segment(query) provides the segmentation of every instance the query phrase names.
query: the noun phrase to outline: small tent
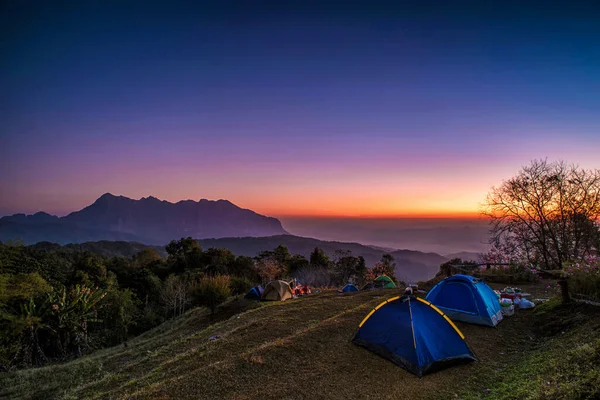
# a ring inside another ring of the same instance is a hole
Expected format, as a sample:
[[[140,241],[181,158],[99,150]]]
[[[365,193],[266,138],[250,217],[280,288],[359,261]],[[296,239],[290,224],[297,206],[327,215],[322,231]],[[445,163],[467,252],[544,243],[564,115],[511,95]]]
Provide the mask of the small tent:
[[[355,285],[348,283],[350,284],[345,285],[341,290],[341,292],[358,292],[359,290]]]
[[[366,284],[360,289],[363,291],[372,290],[376,289],[374,283],[372,282],[370,282]]]
[[[491,326],[496,326],[503,318],[500,304],[494,291],[486,284],[482,280],[466,275],[458,274],[445,279],[432,288],[425,298],[439,308],[452,319],[465,322]]]
[[[288,283],[280,280],[276,280],[268,283],[264,290],[263,297],[264,300],[284,301],[293,297],[292,291]]]
[[[370,282],[366,284],[360,289],[363,291],[374,290],[383,289],[385,283],[383,282]]]
[[[353,342],[397,364],[412,373],[420,377],[424,374],[429,373],[456,363],[475,359],[458,328],[438,309],[425,300],[412,296],[398,296],[385,301],[376,307],[363,319],[354,337]]]
[[[396,288],[396,286],[392,280],[392,279],[385,275],[381,275],[374,280],[375,283],[379,283],[383,285],[383,288]]]
[[[263,297],[264,290],[262,286],[253,286],[255,287],[251,288],[245,296],[245,298],[255,300],[259,300]]]

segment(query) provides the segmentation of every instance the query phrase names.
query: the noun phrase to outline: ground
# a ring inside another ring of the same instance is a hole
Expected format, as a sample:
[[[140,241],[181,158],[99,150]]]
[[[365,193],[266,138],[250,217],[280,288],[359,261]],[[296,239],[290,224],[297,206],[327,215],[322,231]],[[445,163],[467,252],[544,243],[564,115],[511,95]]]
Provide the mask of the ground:
[[[444,370],[419,379],[389,361],[353,344],[351,340],[359,323],[372,308],[387,298],[398,295],[398,290],[388,290],[341,294],[327,291],[284,302],[250,302],[234,300],[222,310],[221,321],[211,318],[205,309],[196,309],[129,342],[127,347],[121,346],[103,350],[70,362],[0,375],[0,397],[15,399],[27,398],[193,399],[345,399],[351,398],[378,399],[408,398],[413,399],[528,399],[566,399],[593,398],[594,391],[600,387],[600,378],[595,382],[596,368],[581,374],[548,384],[537,379],[542,374],[565,374],[560,365],[545,362],[563,356],[566,344],[576,349],[573,362],[593,365],[600,360],[599,329],[600,309],[579,304],[564,310],[555,300],[536,310],[521,310],[494,328],[458,323],[478,361]],[[544,283],[520,287],[536,297],[551,297]]]

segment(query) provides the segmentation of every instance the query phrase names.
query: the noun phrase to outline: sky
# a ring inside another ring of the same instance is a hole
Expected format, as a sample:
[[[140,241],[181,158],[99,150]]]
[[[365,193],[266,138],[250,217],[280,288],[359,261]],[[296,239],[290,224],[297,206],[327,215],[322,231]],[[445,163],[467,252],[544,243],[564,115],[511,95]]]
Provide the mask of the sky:
[[[84,207],[106,192],[138,199],[150,195],[173,202],[186,199],[227,199],[238,205],[270,216],[463,216],[476,214],[487,192],[534,159],[564,160],[588,168],[600,168],[600,23],[600,6],[581,6],[574,1],[534,8],[534,2],[452,2],[419,2],[420,6],[342,8],[328,5],[317,8],[257,3],[220,2],[218,7],[206,2],[37,2],[7,0],[0,8],[0,215],[41,210],[61,216]]]

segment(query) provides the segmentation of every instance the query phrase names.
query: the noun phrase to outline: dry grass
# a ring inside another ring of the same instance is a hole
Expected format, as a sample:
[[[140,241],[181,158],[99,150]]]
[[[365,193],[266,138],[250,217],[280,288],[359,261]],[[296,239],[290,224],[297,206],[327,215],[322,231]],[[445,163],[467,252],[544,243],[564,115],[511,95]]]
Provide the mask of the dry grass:
[[[121,346],[104,350],[68,363],[6,374],[0,378],[0,396],[13,399],[36,398],[50,398],[209,399],[340,399],[355,398],[392,399],[396,398],[427,399],[459,398],[466,388],[476,393],[486,388],[480,377],[501,372],[505,367],[519,360],[534,344],[530,311],[522,311],[494,328],[458,323],[479,361],[445,370],[419,379],[390,362],[354,345],[350,341],[359,323],[369,310],[385,299],[399,294],[395,289],[339,295],[333,292],[325,292],[284,302],[254,303],[260,306],[213,324],[206,309],[195,309],[173,322],[169,322],[129,342],[128,349]],[[220,336],[218,340],[210,341],[211,336]]]

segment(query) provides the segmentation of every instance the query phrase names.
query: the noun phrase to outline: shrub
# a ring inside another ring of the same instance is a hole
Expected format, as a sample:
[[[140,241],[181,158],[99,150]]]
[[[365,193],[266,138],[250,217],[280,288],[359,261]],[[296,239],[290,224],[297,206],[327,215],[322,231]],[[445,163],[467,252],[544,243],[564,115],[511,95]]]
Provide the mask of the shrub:
[[[254,267],[258,276],[262,279],[263,285],[273,280],[277,279],[281,277],[283,273],[283,267],[273,258],[269,257],[269,258],[262,259],[256,262]]]
[[[590,297],[596,300],[600,299],[600,274],[592,274],[581,272],[577,272],[572,275],[569,280],[570,290],[575,294],[580,294],[586,297]]]
[[[232,295],[238,295],[247,293],[254,285],[250,280],[244,277],[231,277],[230,282],[230,287]]]
[[[520,265],[501,265],[499,266],[493,266],[489,269],[485,266],[481,266],[479,270],[483,273],[490,273],[494,275],[513,275],[517,281],[528,282],[536,282],[540,279],[539,275],[539,271],[532,266],[531,267]]]
[[[152,304],[148,304],[140,311],[136,317],[135,324],[131,328],[131,333],[134,335],[138,335],[152,328],[161,324],[165,320],[163,311],[158,305]]]
[[[600,259],[594,256],[590,256],[583,260],[576,262],[566,263],[562,270],[562,275],[568,278],[569,284],[569,290],[574,294],[590,298],[597,301],[600,297]]]
[[[123,341],[127,340],[129,331],[136,323],[136,314],[139,301],[133,292],[130,289],[120,290],[113,288],[106,292],[106,296],[103,302],[104,306],[98,310],[98,314],[99,320],[102,320],[103,328],[99,333],[98,338],[104,346],[111,345],[115,345]]]
[[[214,314],[218,305],[224,302],[229,297],[231,293],[229,276],[223,275],[217,275],[215,276],[206,276],[202,278],[193,285],[192,291],[192,295],[196,302],[201,305],[207,306],[211,311]]]

